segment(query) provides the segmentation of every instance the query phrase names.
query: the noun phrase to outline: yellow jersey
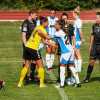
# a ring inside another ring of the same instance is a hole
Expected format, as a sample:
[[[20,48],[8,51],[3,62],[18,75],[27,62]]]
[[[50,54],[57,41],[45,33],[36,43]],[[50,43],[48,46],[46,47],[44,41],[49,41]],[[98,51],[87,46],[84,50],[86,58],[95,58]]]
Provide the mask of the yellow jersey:
[[[26,44],[26,47],[36,50],[38,50],[39,46],[41,42],[41,38],[42,39],[37,30],[41,30],[44,34],[47,34],[46,28],[45,28],[41,25],[39,26],[37,26],[34,30],[32,34]]]

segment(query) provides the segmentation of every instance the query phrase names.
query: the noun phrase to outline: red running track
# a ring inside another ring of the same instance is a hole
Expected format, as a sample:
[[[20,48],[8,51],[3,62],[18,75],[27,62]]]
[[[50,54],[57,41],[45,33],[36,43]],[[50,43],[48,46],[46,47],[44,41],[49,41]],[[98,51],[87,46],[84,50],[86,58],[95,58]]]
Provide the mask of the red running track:
[[[0,18],[1,22],[3,19],[4,21],[9,20],[20,20],[18,21],[26,19],[28,15],[28,12],[26,11],[0,11]],[[84,20],[91,20],[92,21],[96,19],[96,13],[93,9],[93,11],[82,11],[80,14],[81,19]],[[50,14],[50,12],[48,11],[42,11],[38,14],[42,16],[46,16]],[[72,12],[67,12],[70,20],[74,17],[72,17]],[[62,13],[61,11],[57,11],[56,16],[60,17]]]

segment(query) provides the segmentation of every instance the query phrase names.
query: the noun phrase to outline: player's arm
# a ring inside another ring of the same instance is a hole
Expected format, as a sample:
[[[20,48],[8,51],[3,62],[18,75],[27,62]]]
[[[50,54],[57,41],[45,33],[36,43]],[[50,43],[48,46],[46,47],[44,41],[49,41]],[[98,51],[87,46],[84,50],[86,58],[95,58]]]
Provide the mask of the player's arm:
[[[83,41],[83,34],[82,29],[79,29],[79,30],[81,41]]]
[[[94,26],[92,26],[92,30],[90,38],[90,42],[89,49],[89,53],[91,51],[94,39]]]
[[[74,34],[72,37],[72,44],[73,48],[75,48],[76,40]]]
[[[43,38],[42,39],[43,43],[44,43],[51,46],[56,47],[56,43],[50,39],[50,37],[46,34],[41,31],[42,30],[37,30],[39,35]]]
[[[82,21],[80,21],[82,20],[78,21],[78,25],[77,26],[79,30],[80,36],[81,41],[83,41],[83,37],[82,26]]]
[[[27,27],[27,23],[25,22],[23,22],[21,32],[22,30],[22,41],[25,46],[26,43],[26,35],[28,31]]]
[[[94,39],[94,35],[91,35],[90,38],[90,42],[89,49],[89,53],[91,51]]]
[[[50,46],[57,48],[58,47],[56,43],[50,39],[49,40],[47,39],[42,39],[43,43]]]
[[[25,46],[26,43],[26,33],[24,32],[22,32],[22,41]]]

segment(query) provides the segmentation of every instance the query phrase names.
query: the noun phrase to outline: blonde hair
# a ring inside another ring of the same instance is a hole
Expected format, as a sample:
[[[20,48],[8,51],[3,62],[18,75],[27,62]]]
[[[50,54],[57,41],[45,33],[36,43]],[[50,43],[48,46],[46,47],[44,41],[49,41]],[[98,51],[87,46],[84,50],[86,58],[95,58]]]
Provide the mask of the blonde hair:
[[[74,13],[78,15],[79,17],[80,13],[80,9],[78,5],[74,10]]]

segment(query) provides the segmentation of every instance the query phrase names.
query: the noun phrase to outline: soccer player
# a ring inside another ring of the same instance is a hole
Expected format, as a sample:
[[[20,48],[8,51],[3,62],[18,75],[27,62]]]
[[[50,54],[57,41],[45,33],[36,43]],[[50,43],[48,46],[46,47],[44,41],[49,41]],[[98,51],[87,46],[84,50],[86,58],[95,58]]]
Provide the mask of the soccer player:
[[[55,27],[54,27],[56,22],[58,19],[59,18],[55,17],[55,12],[56,11],[52,10],[51,9],[50,16],[48,16],[48,23],[49,21],[48,30],[48,34],[53,40],[54,38],[55,31]],[[47,48],[46,59],[46,65],[49,71],[52,70],[53,62],[54,64],[54,58],[55,48],[51,47],[52,46],[47,46],[46,50]]]
[[[62,27],[63,31],[68,35],[70,43],[72,44],[73,41],[75,41],[74,32],[74,28],[72,24],[68,21],[68,14],[66,13],[62,13],[61,17],[60,21],[61,19]],[[60,69],[58,67],[58,78],[57,82],[60,82],[60,75],[59,77],[60,73]],[[71,73],[68,66],[67,67],[68,77],[71,77]],[[58,45],[58,53],[60,59],[60,47]]]
[[[98,12],[97,15],[96,23],[94,24],[93,24],[92,28],[92,32],[90,38],[90,42],[89,51],[90,57],[89,64],[87,70],[87,74],[85,78],[84,82],[89,82],[90,78],[91,75],[94,67],[94,65],[97,59],[98,60],[100,61],[100,12]]]
[[[81,56],[80,49],[83,39],[82,26],[82,22],[79,16],[79,12],[75,11],[73,11],[74,23],[74,33],[76,42],[75,49],[75,67],[78,73],[81,72],[82,64],[82,57]]]
[[[76,82],[75,86],[78,87],[82,86],[80,84],[80,83],[78,75],[76,72],[74,65],[74,49],[75,47],[73,43],[73,47],[70,43],[68,37],[65,32],[60,28],[62,28],[62,24],[61,21],[57,21],[55,26],[56,30],[55,36],[60,46],[61,50],[60,65],[60,86],[61,88],[64,87],[65,79],[65,66],[68,65],[69,65],[69,69],[70,69],[76,81]]]
[[[28,53],[25,47],[25,44],[29,38],[31,36],[32,32],[36,26],[37,22],[36,20],[37,14],[36,10],[33,9],[29,11],[28,18],[24,20],[24,22],[22,24],[21,28],[22,36],[23,50],[23,60],[24,60],[23,65],[24,67],[25,61],[26,63]],[[35,66],[36,65],[33,61],[30,66],[31,72],[29,78],[27,75],[25,79],[26,79],[26,83],[28,83],[30,77],[33,81],[34,78]]]
[[[43,63],[40,55],[38,51],[39,47],[39,46],[41,42],[42,41],[47,44],[50,45],[53,45],[51,44],[50,44],[49,39],[50,39],[48,35],[47,34],[46,28],[48,25],[48,19],[44,17],[45,18],[41,18],[41,25],[36,27],[32,33],[30,37],[27,42],[23,43],[25,44],[25,47],[28,53],[27,58],[25,64],[25,65],[22,70],[21,72],[20,79],[18,85],[18,87],[22,87],[23,83],[23,81],[28,71],[29,67],[31,63],[31,60],[35,60],[38,70],[38,75],[40,79],[40,88],[43,87],[45,87],[44,80],[44,72]]]

